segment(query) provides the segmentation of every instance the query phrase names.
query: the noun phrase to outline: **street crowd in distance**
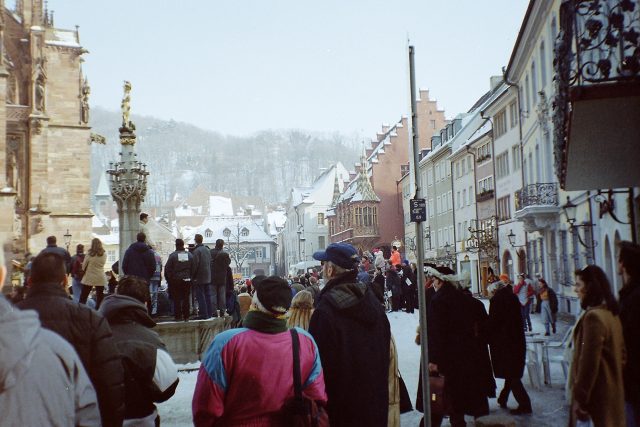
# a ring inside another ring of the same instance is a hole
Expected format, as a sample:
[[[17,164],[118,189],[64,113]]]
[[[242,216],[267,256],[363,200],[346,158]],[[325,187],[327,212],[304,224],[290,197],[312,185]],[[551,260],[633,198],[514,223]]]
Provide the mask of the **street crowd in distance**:
[[[145,232],[146,214],[142,214],[138,238],[126,251],[123,259],[105,275],[106,256],[100,240],[94,237],[86,254],[79,244],[73,257],[50,235],[46,247],[24,267],[24,284],[0,301],[0,409],[3,425],[156,426],[162,424],[155,404],[172,398],[178,383],[178,368],[158,333],[153,330],[156,322],[168,315],[181,322],[222,317],[234,327],[215,335],[202,358],[192,399],[192,417],[194,426],[282,426],[286,425],[399,426],[401,413],[424,409],[421,377],[416,397],[409,396],[398,368],[398,354],[386,314],[391,311],[412,312],[419,308],[417,266],[406,261],[395,246],[387,258],[379,247],[361,253],[348,243],[333,243],[312,256],[322,264],[295,277],[257,276],[235,284],[224,240],[218,239],[213,250],[204,245],[202,235],[195,235],[195,245],[190,248],[179,238],[164,265]],[[431,394],[431,426],[439,426],[447,417],[452,426],[466,426],[465,416],[478,418],[489,414],[489,398],[496,398],[500,407],[516,416],[536,417],[522,380],[526,358],[526,336],[531,330],[530,312],[534,308],[541,313],[547,337],[556,334],[557,297],[543,277],[530,278],[522,272],[515,277],[490,272],[490,310],[469,291],[467,278],[446,266],[425,264],[428,366]],[[640,246],[629,242],[620,242],[618,263],[624,284],[617,301],[603,269],[591,264],[576,272],[576,291],[583,310],[573,329],[566,355],[570,364],[566,393],[571,405],[569,420],[559,419],[559,425],[637,426],[640,409]],[[4,255],[0,253],[0,282],[6,278]],[[163,301],[162,274],[166,278],[169,301]],[[507,408],[511,391],[519,406]],[[505,379],[503,389],[497,392],[495,378]],[[415,344],[422,343],[419,327]]]

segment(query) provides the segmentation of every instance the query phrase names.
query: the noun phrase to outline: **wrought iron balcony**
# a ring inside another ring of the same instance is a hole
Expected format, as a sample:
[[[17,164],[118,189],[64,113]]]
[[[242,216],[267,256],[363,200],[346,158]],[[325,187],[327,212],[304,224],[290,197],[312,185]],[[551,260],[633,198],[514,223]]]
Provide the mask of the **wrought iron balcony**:
[[[640,125],[635,124],[640,113],[640,0],[564,0],[560,9],[560,32],[556,41],[554,65],[555,71],[554,128],[554,150],[555,166],[564,188],[572,190],[602,188],[628,187],[637,184],[640,172],[629,175],[627,165],[637,165],[640,155],[619,155],[620,152],[640,152],[637,148]],[[593,173],[595,166],[606,174]],[[632,149],[628,144],[636,144]]]
[[[516,193],[516,212],[528,207],[539,206],[558,206],[558,183],[538,183],[529,185],[524,187]]]
[[[485,201],[493,198],[494,196],[494,189],[487,189],[489,190],[484,190],[477,194],[476,195],[476,201],[479,202]]]

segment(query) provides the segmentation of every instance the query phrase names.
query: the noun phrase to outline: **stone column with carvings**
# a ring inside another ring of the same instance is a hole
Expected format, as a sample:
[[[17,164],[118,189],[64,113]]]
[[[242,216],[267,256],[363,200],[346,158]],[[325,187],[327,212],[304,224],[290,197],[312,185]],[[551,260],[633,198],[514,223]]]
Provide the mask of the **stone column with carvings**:
[[[129,82],[125,82],[125,92],[122,104],[122,125],[119,130],[121,149],[119,162],[110,162],[110,168],[107,172],[110,176],[110,186],[112,196],[117,205],[119,221],[119,245],[120,261],[124,256],[124,252],[136,239],[136,235],[139,231],[139,215],[141,211],[141,204],[144,200],[147,188],[147,177],[149,173],[146,169],[146,165],[138,161],[135,151],[136,136],[135,131],[135,126],[129,117],[130,105],[130,94],[131,86]]]

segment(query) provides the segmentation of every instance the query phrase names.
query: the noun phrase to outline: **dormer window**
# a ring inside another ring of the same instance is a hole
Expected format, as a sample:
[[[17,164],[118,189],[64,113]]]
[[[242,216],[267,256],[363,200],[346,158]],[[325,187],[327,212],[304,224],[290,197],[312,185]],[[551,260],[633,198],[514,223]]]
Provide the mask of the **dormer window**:
[[[213,234],[212,230],[208,229],[206,230],[205,231],[205,237],[210,238],[211,238]]]
[[[229,237],[231,233],[230,229],[226,228],[223,231],[223,235],[228,238]]]
[[[245,237],[249,235],[249,230],[245,227],[243,228],[242,228],[241,232],[241,236]]]

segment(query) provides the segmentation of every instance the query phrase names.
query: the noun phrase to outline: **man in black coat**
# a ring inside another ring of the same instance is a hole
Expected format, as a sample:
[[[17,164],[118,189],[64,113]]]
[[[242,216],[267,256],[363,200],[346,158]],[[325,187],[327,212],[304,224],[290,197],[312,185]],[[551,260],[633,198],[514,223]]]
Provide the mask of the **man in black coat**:
[[[318,301],[310,322],[309,331],[317,343],[322,363],[328,401],[327,409],[332,427],[352,426],[387,427],[389,402],[388,383],[390,352],[390,326],[383,307],[370,289],[356,280],[359,258],[354,247],[344,243],[333,243],[324,250],[314,253],[313,258],[323,262],[323,278],[328,281],[318,296]]]
[[[40,254],[33,260],[30,289],[26,299],[17,305],[22,310],[32,309],[38,312],[42,326],[55,332],[63,337],[75,348],[96,391],[103,426],[121,426],[124,414],[124,376],[121,358],[114,343],[111,330],[106,320],[95,311],[81,304],[72,301],[66,292],[67,279],[64,257],[51,251]]]
[[[174,305],[174,317],[176,321],[188,321],[190,317],[190,294],[192,281],[195,273],[196,265],[194,259],[193,254],[185,250],[183,239],[176,239],[175,244],[177,250],[169,255],[165,268],[165,275],[169,288],[169,293]]]
[[[177,368],[158,334],[151,329],[156,325],[149,315],[145,304],[150,300],[149,286],[138,276],[124,276],[117,286],[117,294],[106,297],[98,310],[107,320],[112,328],[114,340],[123,360],[125,380],[125,420],[133,425],[159,425],[160,420],[154,403],[167,401],[175,392],[178,382]]]
[[[211,251],[211,272],[212,294],[212,311],[213,317],[224,316],[226,307],[226,303],[227,291],[233,287],[233,278],[230,266],[231,262],[229,254],[223,250],[224,244],[224,239],[217,239],[214,247]]]
[[[627,419],[635,421],[635,425],[640,425],[640,246],[627,241],[619,242],[618,273],[622,275],[623,287],[619,292],[620,306],[620,319],[622,324],[627,354],[627,362],[624,367],[623,374],[625,393],[625,408]]]
[[[145,233],[139,232],[136,237],[137,241],[131,244],[125,252],[121,267],[123,274],[128,275],[132,275],[140,277],[144,279],[149,283],[156,269],[155,256],[150,246],[145,243],[146,237]]]
[[[490,285],[490,293],[494,293],[490,300],[489,319],[489,342],[493,369],[495,377],[505,379],[504,387],[498,398],[498,402],[501,407],[506,408],[510,392],[512,391],[519,405],[517,409],[510,410],[514,414],[532,414],[530,399],[521,381],[524,371],[526,352],[526,345],[524,333],[524,327],[520,303],[510,284],[505,284],[502,275],[500,281]]]
[[[196,268],[194,276],[194,288],[196,297],[198,304],[198,319],[207,319],[213,316],[211,289],[211,252],[209,248],[203,244],[203,236],[197,233],[194,238],[196,245],[192,253],[194,257]]]
[[[64,248],[57,246],[57,240],[55,236],[50,236],[46,238],[47,246],[39,253],[54,253],[58,254],[63,257],[66,271],[67,274],[69,274],[71,270],[71,257],[68,251]]]
[[[454,271],[447,267],[430,268],[426,272],[433,277],[433,287],[436,291],[430,302],[430,308],[427,312],[428,317],[429,371],[442,374],[445,378],[445,392],[450,398],[450,419],[452,427],[465,426],[464,414],[479,416],[488,414],[488,392],[486,371],[481,368],[483,364],[482,355],[478,348],[475,326],[481,321],[473,299],[459,290],[454,284],[458,279]],[[432,425],[439,426],[442,421],[442,416],[432,416]]]

